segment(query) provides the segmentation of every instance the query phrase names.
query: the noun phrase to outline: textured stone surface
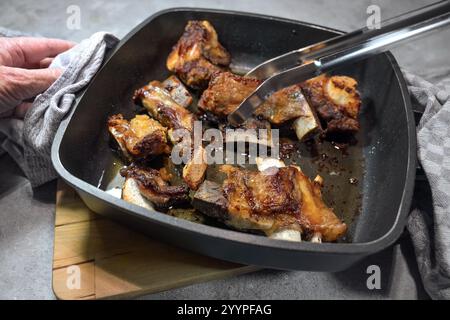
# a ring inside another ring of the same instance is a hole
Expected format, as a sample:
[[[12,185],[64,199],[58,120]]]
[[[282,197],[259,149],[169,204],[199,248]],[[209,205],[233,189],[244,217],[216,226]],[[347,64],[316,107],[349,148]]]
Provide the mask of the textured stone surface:
[[[4,27],[47,36],[64,38],[78,41],[97,31],[103,30],[112,32],[121,37],[154,12],[171,7],[207,7],[254,12],[301,20],[347,31],[361,27],[366,23],[366,7],[372,3],[380,6],[383,19],[434,2],[414,0],[395,1],[346,0],[342,1],[328,0],[301,1],[293,0],[261,1],[254,0],[178,1],[142,1],[136,0],[120,1],[93,0],[73,1],[69,0],[53,1],[1,0],[0,5],[0,24]],[[143,298],[185,299],[194,298],[232,298],[236,299],[251,298],[305,299],[406,298],[412,299],[425,296],[417,282],[417,273],[412,249],[406,238],[401,244],[365,260],[350,270],[338,274],[323,273],[274,271],[268,270],[229,279],[200,284],[149,296]],[[0,298],[23,299],[54,298],[51,287],[51,267],[53,243],[54,197],[55,184],[51,183],[33,192],[9,157],[0,156]],[[449,75],[448,53],[450,41],[450,32],[446,31],[402,45],[393,51],[401,66],[432,81],[438,80]],[[382,290],[369,291],[366,286],[366,267],[372,264],[380,265],[382,273]],[[75,3],[81,8],[81,30],[70,30],[66,27],[67,7]]]

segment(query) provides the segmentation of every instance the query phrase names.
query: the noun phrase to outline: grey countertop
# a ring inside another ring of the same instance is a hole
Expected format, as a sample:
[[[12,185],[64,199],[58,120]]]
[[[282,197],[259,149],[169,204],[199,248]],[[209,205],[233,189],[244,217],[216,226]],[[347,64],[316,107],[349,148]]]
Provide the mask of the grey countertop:
[[[355,0],[306,0],[302,1],[288,0],[266,1],[247,0],[185,1],[148,1],[132,0],[124,1],[98,0],[76,1],[72,0],[52,1],[2,0],[0,4],[0,20],[3,27],[54,37],[64,38],[79,41],[96,31],[105,30],[122,37],[140,22],[155,12],[169,7],[197,7],[226,9],[260,13],[301,20],[347,31],[364,26],[367,18],[366,8],[371,4],[380,5],[382,19],[434,2],[422,0],[383,1]],[[426,298],[417,271],[412,247],[406,235],[394,246],[365,260],[348,270],[340,273],[294,272],[266,270],[229,279],[209,282],[143,297],[149,299],[230,298],[234,299],[255,298],[300,299],[367,299]],[[54,299],[51,284],[54,216],[55,204],[55,182],[33,190],[11,158],[4,154],[0,160],[0,299]],[[426,38],[415,40],[392,51],[402,67],[426,78],[431,81],[438,81],[450,74],[448,59],[450,32],[440,32]],[[66,27],[67,9],[69,5],[78,5],[81,10],[81,30],[71,30]],[[381,270],[381,290],[368,290],[366,283],[368,276],[367,267],[371,265],[378,265]]]

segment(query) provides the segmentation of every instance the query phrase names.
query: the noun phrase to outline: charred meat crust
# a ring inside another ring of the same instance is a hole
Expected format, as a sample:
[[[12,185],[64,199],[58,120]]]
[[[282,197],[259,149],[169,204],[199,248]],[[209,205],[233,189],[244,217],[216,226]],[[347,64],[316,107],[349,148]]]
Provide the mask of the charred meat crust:
[[[320,184],[310,181],[297,167],[291,166],[279,168],[271,168],[263,172],[255,172],[236,168],[225,164],[221,170],[226,173],[227,177],[223,184],[223,191],[228,204],[228,211],[232,220],[237,221],[252,220],[255,226],[259,226],[263,229],[269,227],[265,232],[269,234],[287,228],[292,230],[296,229],[305,233],[311,234],[320,233],[325,241],[335,241],[346,232],[346,225],[337,218],[331,209],[326,206],[321,197]]]
[[[143,196],[159,207],[167,207],[176,203],[186,202],[188,199],[188,188],[185,186],[171,186],[162,178],[160,173],[158,170],[150,168],[146,168],[135,165],[132,165],[121,170],[120,173],[123,177],[132,178],[138,183],[139,190]]]
[[[356,89],[356,81],[348,77],[336,76],[330,77],[326,75],[322,75],[305,82],[301,85],[303,92],[311,106],[316,110],[317,114],[324,124],[328,133],[346,133],[353,134],[359,131],[360,127],[358,119],[358,115],[361,103],[360,97]]]
[[[213,73],[222,69],[221,67],[227,67],[230,63],[231,59],[230,55],[224,47],[219,43],[217,33],[211,24],[207,21],[189,21],[182,36],[172,50],[167,59],[167,68],[171,71],[176,73],[181,80],[189,86],[196,89],[203,88],[207,85]]]
[[[130,121],[124,119],[122,114],[116,114],[118,115],[113,115],[108,118],[108,129],[118,144],[125,157],[129,160],[149,157],[169,153],[171,148],[168,146],[166,137],[167,133],[166,129],[156,121],[144,115],[137,116]]]
[[[208,85],[209,81],[214,73],[223,71],[223,69],[203,59],[198,60],[185,62],[182,66],[175,70],[180,79],[189,86],[195,89],[200,89],[204,88]]]
[[[212,75],[208,88],[203,93],[198,104],[201,109],[205,111],[208,111],[220,117],[224,118],[229,114],[236,110],[240,103],[252,93],[262,82],[257,79],[244,77],[236,75],[230,72],[217,72]]]
[[[139,155],[158,155],[168,153],[170,152],[170,148],[166,143],[168,142],[165,138],[166,132],[163,130],[156,130],[156,131],[146,136],[133,147],[134,151],[136,152],[136,156],[139,157]],[[142,156],[145,158],[148,156]]]
[[[322,201],[320,189],[320,182],[311,182],[298,168],[291,166],[277,169],[273,176],[268,172],[254,172],[243,170],[230,166],[222,166],[228,177],[222,185],[206,180],[200,186],[198,190],[194,195],[192,205],[198,210],[204,214],[219,220],[238,230],[259,230],[264,232],[268,235],[284,230],[297,230],[305,234],[307,239],[314,235],[320,235],[324,241],[335,241],[346,232],[346,227]]]
[[[145,107],[149,113],[163,125],[173,130],[180,129],[185,129],[192,133],[193,129],[193,125],[196,117],[188,110],[184,108],[174,101],[168,92],[153,82],[135,91],[133,99],[136,103]]]
[[[301,215],[301,195],[297,192],[292,192],[295,188],[292,175],[294,169],[285,168],[278,170],[273,174],[264,174],[257,172],[247,170],[243,170],[230,166],[224,166],[220,169],[228,175],[223,184],[223,192],[228,204],[228,210],[233,221],[245,220],[252,221],[255,226],[260,226],[263,230],[267,228],[276,231],[288,226],[297,225],[298,230],[302,230],[299,222]]]

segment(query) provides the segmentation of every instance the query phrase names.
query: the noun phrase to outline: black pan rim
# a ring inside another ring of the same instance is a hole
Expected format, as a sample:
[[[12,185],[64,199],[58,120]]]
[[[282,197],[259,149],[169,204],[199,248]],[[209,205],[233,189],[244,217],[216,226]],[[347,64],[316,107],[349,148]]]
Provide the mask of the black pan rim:
[[[403,231],[410,208],[414,187],[416,163],[416,136],[413,112],[410,98],[405,80],[394,57],[390,52],[381,53],[387,55],[400,86],[408,125],[408,161],[405,181],[396,220],[391,229],[383,236],[373,241],[361,243],[326,243],[318,244],[307,242],[298,243],[271,239],[261,236],[199,224],[169,216],[157,211],[150,211],[155,216],[149,217],[148,210],[121,200],[72,175],[63,165],[59,156],[59,151],[65,131],[83,96],[84,92],[80,95],[68,116],[63,120],[58,129],[52,147],[51,156],[54,167],[61,178],[71,186],[103,201],[122,211],[142,219],[147,219],[170,228],[182,229],[184,232],[200,234],[204,236],[217,238],[228,243],[238,245],[256,245],[268,248],[309,253],[324,253],[346,255],[368,254],[382,250],[396,241]],[[246,16],[297,24],[329,31],[338,34],[344,33],[338,30],[304,22],[266,15],[227,10],[196,8],[180,7],[163,10],[154,14],[135,27],[122,39],[105,60],[100,70],[104,68],[113,55],[137,32],[145,25],[156,18],[168,13],[180,11],[187,12],[199,12]],[[95,76],[91,83],[95,80]]]

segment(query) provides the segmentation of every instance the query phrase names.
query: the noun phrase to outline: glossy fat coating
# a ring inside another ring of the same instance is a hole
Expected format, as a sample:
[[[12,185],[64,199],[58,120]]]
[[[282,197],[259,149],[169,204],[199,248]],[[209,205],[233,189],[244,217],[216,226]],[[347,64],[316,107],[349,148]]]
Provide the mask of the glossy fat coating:
[[[170,148],[167,143],[167,129],[161,125],[158,121],[152,119],[146,115],[137,115],[129,121],[123,118],[122,113],[109,117],[108,122],[108,129],[113,138],[115,139],[125,157],[129,160],[154,156],[170,152]]]

